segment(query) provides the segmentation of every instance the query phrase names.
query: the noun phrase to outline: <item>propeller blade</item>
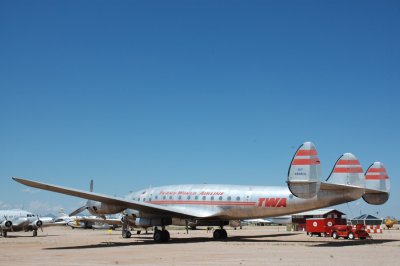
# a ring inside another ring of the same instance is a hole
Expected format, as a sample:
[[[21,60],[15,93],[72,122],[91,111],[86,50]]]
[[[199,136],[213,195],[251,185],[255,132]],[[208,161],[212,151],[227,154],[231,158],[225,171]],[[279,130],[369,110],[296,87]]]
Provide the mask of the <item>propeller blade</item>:
[[[69,214],[69,216],[74,216],[79,213],[84,211],[85,210],[89,208],[85,205],[86,206],[83,206],[77,209],[76,210]]]
[[[93,178],[90,182],[90,192],[93,192],[93,187],[94,185]]]
[[[41,222],[39,227],[41,230],[42,233],[43,231],[43,223],[40,219],[38,214],[37,217],[38,221],[40,221]]]

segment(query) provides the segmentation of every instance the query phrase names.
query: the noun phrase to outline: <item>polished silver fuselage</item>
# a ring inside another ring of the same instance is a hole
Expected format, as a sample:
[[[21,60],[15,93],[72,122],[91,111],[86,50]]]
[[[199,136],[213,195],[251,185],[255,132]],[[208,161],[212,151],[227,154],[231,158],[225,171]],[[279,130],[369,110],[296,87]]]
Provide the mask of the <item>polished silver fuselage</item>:
[[[363,193],[357,193],[348,191],[328,190],[320,190],[314,198],[308,199],[301,199],[294,196],[287,187],[259,186],[224,185],[199,184],[201,185],[175,185],[151,188],[131,193],[125,199],[160,205],[173,209],[179,212],[190,212],[197,213],[199,217],[206,217],[203,219],[231,220],[240,219],[248,219],[264,217],[271,217],[284,215],[331,206],[352,201],[361,197]],[[145,213],[141,212],[141,217],[155,217],[150,213]]]

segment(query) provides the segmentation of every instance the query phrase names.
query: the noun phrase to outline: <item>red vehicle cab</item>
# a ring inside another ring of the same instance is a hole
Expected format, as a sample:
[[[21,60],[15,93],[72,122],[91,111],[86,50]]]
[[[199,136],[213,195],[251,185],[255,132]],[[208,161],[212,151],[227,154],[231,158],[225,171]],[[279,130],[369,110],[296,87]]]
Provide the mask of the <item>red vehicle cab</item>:
[[[306,220],[306,230],[308,235],[312,236],[316,235],[325,237],[326,236],[331,236],[335,239],[340,237],[348,239],[353,239],[357,238],[361,239],[365,239],[369,236],[363,224],[358,224],[354,227],[350,225],[336,224],[337,220],[332,218],[313,218]]]

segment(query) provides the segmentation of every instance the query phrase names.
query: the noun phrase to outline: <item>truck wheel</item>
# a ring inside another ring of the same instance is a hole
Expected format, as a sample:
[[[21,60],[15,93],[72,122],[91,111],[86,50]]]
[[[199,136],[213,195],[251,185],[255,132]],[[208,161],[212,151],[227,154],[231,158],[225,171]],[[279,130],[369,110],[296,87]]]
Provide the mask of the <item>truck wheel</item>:
[[[365,237],[360,237],[360,240],[365,240],[367,238]]]
[[[351,231],[348,235],[348,239],[350,240],[354,240],[354,235]]]
[[[338,235],[337,232],[334,232],[333,231],[332,236],[334,239],[338,239]]]

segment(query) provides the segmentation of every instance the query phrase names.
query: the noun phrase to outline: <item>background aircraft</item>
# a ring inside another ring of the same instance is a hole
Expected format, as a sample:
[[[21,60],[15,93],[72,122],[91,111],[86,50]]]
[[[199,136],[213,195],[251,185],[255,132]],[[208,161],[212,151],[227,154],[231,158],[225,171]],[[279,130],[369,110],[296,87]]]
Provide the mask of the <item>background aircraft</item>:
[[[222,228],[232,220],[252,219],[262,217],[272,217],[286,215],[331,206],[356,200],[362,197],[369,204],[383,204],[388,200],[390,188],[389,178],[382,163],[376,162],[369,167],[364,177],[362,168],[357,158],[352,153],[346,153],[340,156],[326,181],[322,181],[320,161],[314,144],[310,142],[305,142],[297,150],[290,164],[287,181],[287,187],[249,186],[235,185],[213,185],[209,184],[193,185],[176,185],[151,188],[134,192],[123,198],[69,188],[13,177],[15,181],[33,187],[97,201],[96,205],[92,205],[93,211],[100,215],[116,213],[129,209],[136,210],[135,226],[155,226],[153,239],[157,242],[166,242],[171,238],[165,226],[184,221],[187,227],[189,222],[194,220],[221,227],[213,232],[214,239],[227,239],[227,232]],[[123,235],[128,229],[123,226]]]
[[[7,237],[7,233],[10,232],[25,231],[25,232],[29,231],[33,231],[33,236],[37,236],[37,230],[40,229],[42,230],[43,225],[43,221],[39,219],[39,216],[27,211],[16,209],[14,210],[0,210],[0,232],[3,237]]]

